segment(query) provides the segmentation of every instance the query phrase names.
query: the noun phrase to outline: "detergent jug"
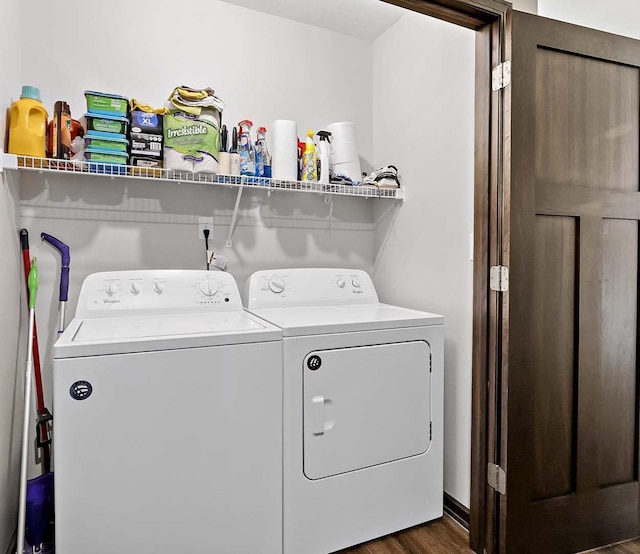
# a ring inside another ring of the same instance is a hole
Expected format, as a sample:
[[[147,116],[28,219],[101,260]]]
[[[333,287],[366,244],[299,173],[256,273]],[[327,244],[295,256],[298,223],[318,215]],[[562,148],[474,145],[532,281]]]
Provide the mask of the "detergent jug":
[[[11,105],[10,114],[8,152],[13,154],[45,158],[46,145],[47,113],[40,99],[40,92],[38,88],[29,86],[23,86],[21,97]]]

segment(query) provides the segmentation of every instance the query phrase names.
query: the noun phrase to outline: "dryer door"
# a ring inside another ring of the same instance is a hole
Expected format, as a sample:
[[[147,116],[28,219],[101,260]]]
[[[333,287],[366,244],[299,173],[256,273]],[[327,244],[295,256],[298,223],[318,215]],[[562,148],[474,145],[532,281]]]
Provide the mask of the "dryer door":
[[[307,355],[303,362],[304,382],[304,472],[308,479],[319,479],[421,454],[427,451],[430,443],[431,401],[430,346],[425,340],[409,342],[316,351]]]

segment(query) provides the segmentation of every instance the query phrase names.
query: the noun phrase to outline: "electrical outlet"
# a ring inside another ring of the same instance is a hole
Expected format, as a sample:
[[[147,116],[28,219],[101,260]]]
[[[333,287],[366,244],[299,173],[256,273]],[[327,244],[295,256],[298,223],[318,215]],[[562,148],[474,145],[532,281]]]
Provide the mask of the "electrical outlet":
[[[199,217],[198,228],[198,237],[204,241],[204,230],[207,229],[209,230],[209,239],[211,240],[213,232],[213,217]]]

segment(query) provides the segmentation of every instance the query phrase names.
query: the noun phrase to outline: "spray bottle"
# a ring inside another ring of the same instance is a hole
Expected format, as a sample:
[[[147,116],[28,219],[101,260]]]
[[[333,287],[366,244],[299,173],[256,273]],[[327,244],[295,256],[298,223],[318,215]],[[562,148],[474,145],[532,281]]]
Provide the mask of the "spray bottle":
[[[316,148],[313,139],[315,133],[312,128],[307,131],[307,136],[305,150],[302,159],[302,174],[301,181],[317,181],[318,176],[317,173],[317,159]]]
[[[317,134],[319,138],[319,148],[320,154],[319,158],[320,162],[320,175],[319,182],[323,184],[329,184],[330,180],[330,168],[331,164],[330,159],[331,153],[330,138],[333,133],[326,131],[319,131]]]
[[[265,127],[259,127],[257,130],[257,138],[255,152],[256,150],[256,176],[261,177],[271,178],[271,157],[266,144],[266,133],[267,131]]]
[[[251,140],[251,130],[253,123],[248,120],[244,120],[238,123],[240,130],[240,144],[239,148],[240,162],[240,175],[254,176],[256,173],[255,154],[255,150]]]

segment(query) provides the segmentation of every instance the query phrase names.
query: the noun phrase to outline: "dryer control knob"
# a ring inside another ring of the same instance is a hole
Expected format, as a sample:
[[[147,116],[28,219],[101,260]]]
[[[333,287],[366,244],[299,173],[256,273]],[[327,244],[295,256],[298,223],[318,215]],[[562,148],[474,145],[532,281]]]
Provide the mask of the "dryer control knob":
[[[118,287],[117,283],[113,282],[111,282],[107,284],[106,292],[108,296],[112,296],[117,293],[119,287]]]
[[[360,282],[358,280],[354,279],[353,281],[352,279],[352,284],[354,288],[360,288],[361,286]]]
[[[160,295],[164,292],[165,288],[165,285],[158,281],[155,281],[153,286],[153,290],[156,294]]]
[[[137,282],[132,282],[131,284],[130,291],[132,294],[136,296],[141,292],[142,288],[141,284]]]
[[[340,288],[344,288],[346,283],[345,284],[345,280],[342,278],[338,278],[336,282],[337,286]]]
[[[279,277],[273,277],[268,281],[269,289],[274,293],[279,294],[285,291],[285,284],[283,280]]]
[[[200,287],[201,292],[208,297],[214,296],[218,292],[219,288],[217,282],[213,281],[209,279],[206,279],[201,282]]]

